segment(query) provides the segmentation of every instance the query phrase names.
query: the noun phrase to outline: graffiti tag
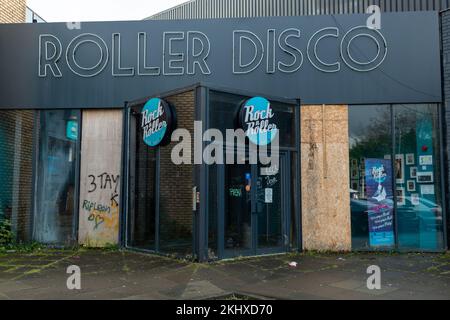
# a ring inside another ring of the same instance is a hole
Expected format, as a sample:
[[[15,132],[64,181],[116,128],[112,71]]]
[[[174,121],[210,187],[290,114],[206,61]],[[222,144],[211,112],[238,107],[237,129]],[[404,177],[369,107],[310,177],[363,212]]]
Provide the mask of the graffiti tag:
[[[96,191],[99,187],[100,190],[113,190],[117,194],[120,176],[121,175],[117,175],[109,174],[106,172],[101,174],[96,176],[96,175],[91,174],[87,177],[90,179],[90,188],[87,193],[92,193]]]

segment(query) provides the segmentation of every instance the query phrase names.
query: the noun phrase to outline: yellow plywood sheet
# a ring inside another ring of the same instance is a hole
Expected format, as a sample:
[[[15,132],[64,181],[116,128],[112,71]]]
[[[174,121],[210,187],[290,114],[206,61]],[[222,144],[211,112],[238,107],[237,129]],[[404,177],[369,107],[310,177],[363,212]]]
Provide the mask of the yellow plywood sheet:
[[[304,249],[308,250],[331,251],[351,251],[350,199],[349,194],[349,156],[348,133],[348,107],[340,105],[334,106],[311,105],[302,107],[301,119],[302,195],[302,228]]]

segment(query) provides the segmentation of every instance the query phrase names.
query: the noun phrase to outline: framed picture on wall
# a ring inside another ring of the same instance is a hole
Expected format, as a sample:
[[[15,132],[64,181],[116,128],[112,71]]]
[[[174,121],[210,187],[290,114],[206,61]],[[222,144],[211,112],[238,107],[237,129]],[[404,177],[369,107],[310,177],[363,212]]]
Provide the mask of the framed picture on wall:
[[[405,179],[404,178],[404,170],[405,172],[404,163],[404,155],[402,154],[398,154],[397,156],[396,154],[395,165],[395,174],[396,182],[399,183],[404,183]]]
[[[405,188],[403,187],[399,187],[396,189],[397,201],[397,205],[400,206],[404,206],[406,204],[405,193]]]
[[[414,180],[408,180],[407,183],[407,191],[410,192],[415,192],[416,190],[416,181]]]
[[[357,180],[352,180],[351,183],[351,188],[352,190],[357,192],[359,189],[359,181]]]
[[[420,205],[420,201],[419,194],[411,194],[411,201],[412,205],[416,206]]]
[[[351,159],[351,168],[353,169],[358,167],[358,163],[357,159]]]
[[[359,172],[358,168],[352,168],[351,171],[351,179],[358,179],[359,177]]]
[[[406,154],[406,165],[415,165],[415,154]]]
[[[410,177],[414,179],[418,178],[417,177],[417,167],[410,167]]]

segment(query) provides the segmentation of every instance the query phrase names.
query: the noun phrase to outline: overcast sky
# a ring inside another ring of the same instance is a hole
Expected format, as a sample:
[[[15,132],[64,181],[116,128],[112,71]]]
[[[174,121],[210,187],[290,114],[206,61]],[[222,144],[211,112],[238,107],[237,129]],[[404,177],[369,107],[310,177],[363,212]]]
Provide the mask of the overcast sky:
[[[101,21],[128,20],[140,20],[151,15],[172,7],[188,0],[27,0],[27,5],[45,20],[48,22],[62,22]]]

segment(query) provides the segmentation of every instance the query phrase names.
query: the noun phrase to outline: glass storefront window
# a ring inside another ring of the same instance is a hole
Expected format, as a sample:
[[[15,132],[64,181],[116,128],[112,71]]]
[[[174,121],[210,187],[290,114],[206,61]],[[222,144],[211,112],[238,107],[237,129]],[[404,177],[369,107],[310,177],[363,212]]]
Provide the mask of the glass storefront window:
[[[294,162],[298,160],[295,148],[297,140],[295,126],[296,116],[295,103],[284,103],[270,100],[270,104],[274,112],[272,120],[277,126],[280,145],[280,154],[279,163],[275,166],[250,163],[249,148],[251,142],[247,138],[245,148],[239,148],[229,143],[224,149],[225,160],[230,157],[230,153],[234,153],[235,161],[239,158],[235,155],[241,153],[239,160],[244,162],[210,167],[208,179],[208,246],[210,259],[272,253],[285,252],[297,247],[298,228],[298,215],[299,211],[294,196],[287,196],[297,194],[293,191],[298,189],[296,176],[298,172]],[[225,135],[227,129],[238,129],[237,118],[242,104],[251,98],[237,94],[214,91],[210,91],[209,100],[209,128],[218,129]]]
[[[236,121],[237,115],[241,106],[249,97],[228,93],[211,91],[210,96],[210,128],[218,129],[225,135],[225,131],[228,129],[237,129],[237,125]],[[272,107],[274,111],[274,117],[272,121],[277,124],[277,127],[279,131],[279,137],[280,147],[295,147],[295,105],[274,101],[270,101]]]
[[[368,159],[380,159],[382,165],[385,159],[390,159],[392,151],[391,116],[391,110],[389,105],[368,105],[366,106],[349,106],[350,179],[351,231],[352,229],[352,245],[353,249],[366,249],[378,247],[377,243],[381,240],[371,238],[371,233],[375,233],[375,218],[370,210],[372,194],[368,194],[366,179],[366,165]],[[386,197],[383,201],[387,209],[392,210],[393,200],[393,189],[392,185],[384,185],[384,190],[386,193]]]
[[[77,183],[75,178],[79,153],[79,129],[78,125],[80,117],[80,110],[47,110],[40,112],[38,128],[38,150],[36,174],[36,184],[34,226],[34,240],[42,243],[64,245],[71,245],[77,241],[76,230],[77,232],[76,197]]]
[[[444,225],[442,207],[441,168],[439,129],[438,120],[438,110],[436,105],[432,104],[419,105],[395,105],[394,110],[396,127],[395,128],[395,151],[397,204],[398,244],[400,249],[415,249],[427,251],[443,250],[444,246],[443,229]]]
[[[349,106],[350,174],[350,188],[352,239],[353,249],[387,250],[395,248],[403,250],[439,251],[444,249],[441,174],[438,106],[434,104],[418,104],[416,105],[397,105]],[[392,128],[392,123],[395,123],[395,133]]]

